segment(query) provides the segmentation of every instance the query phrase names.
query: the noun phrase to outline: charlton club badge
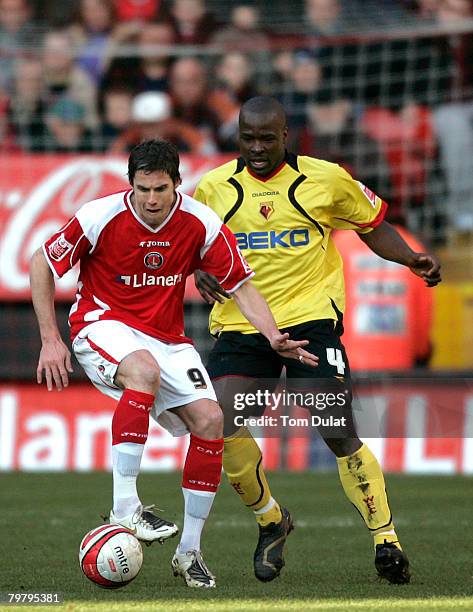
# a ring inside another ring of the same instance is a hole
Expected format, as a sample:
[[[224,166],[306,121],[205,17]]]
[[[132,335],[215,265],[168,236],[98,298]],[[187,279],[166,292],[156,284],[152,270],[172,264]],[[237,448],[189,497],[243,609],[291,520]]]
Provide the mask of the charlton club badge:
[[[260,205],[260,213],[264,216],[267,221],[274,211],[273,202],[261,202]]]
[[[144,262],[145,266],[149,268],[154,270],[158,269],[163,265],[164,261],[164,257],[158,252],[151,252],[146,254],[144,258]]]

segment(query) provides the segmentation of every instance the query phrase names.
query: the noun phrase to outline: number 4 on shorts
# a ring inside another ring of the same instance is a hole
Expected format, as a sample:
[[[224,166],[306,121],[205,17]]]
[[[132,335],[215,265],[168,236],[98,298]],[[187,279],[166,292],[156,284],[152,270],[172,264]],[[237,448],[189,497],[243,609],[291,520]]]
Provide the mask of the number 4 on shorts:
[[[340,349],[328,348],[326,349],[327,355],[327,360],[329,364],[337,368],[337,373],[343,375],[345,370],[345,365],[342,353]]]

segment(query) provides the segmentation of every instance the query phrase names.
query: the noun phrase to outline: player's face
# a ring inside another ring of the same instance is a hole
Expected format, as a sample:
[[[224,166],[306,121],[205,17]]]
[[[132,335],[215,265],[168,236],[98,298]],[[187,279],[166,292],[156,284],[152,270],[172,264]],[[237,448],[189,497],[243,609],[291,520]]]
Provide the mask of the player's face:
[[[176,196],[175,189],[177,186],[166,172],[156,171],[148,173],[140,170],[136,172],[133,182],[133,187],[132,204],[137,214],[141,220],[154,229],[158,227],[165,219],[171,210],[175,202]]]
[[[287,128],[281,119],[275,114],[244,113],[240,118],[239,135],[239,144],[241,154],[249,168],[257,175],[264,177],[270,174],[284,160],[287,138]]]

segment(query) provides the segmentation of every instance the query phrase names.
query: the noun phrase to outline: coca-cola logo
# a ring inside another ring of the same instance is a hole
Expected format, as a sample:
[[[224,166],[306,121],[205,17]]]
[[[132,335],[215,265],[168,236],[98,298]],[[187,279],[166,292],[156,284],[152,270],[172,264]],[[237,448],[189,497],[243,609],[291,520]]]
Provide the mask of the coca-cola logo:
[[[11,213],[5,226],[0,244],[0,286],[10,292],[29,292],[29,260],[33,252],[74,214],[83,203],[110,192],[127,188],[126,175],[126,161],[121,158],[102,159],[80,158],[65,162],[63,158],[54,157],[44,160],[36,165],[32,157],[31,174],[23,177],[25,196],[17,207]],[[57,282],[59,293],[71,295],[76,283],[77,274],[68,274]],[[57,253],[59,257],[65,248],[57,243]],[[21,172],[11,174],[21,176]]]
[[[0,298],[29,298],[29,261],[32,254],[86,202],[108,194],[130,188],[126,177],[127,159],[120,157],[85,157],[35,156],[11,156],[2,163],[0,178]],[[192,193],[201,175],[210,169],[226,161],[227,157],[217,156],[213,158],[184,158],[181,163],[182,191]],[[78,273],[73,271],[56,281],[58,298],[73,298]],[[57,242],[54,252],[56,257],[66,256],[67,245]]]

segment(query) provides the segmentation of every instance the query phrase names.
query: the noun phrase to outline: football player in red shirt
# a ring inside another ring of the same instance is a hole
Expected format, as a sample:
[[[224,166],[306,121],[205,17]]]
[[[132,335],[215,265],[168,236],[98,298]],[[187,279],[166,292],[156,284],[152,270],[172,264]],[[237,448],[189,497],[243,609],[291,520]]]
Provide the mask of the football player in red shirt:
[[[200,551],[200,536],[220,480],[223,446],[223,417],[208,375],[190,339],[184,336],[183,303],[186,278],[198,268],[214,275],[243,312],[280,355],[294,358],[315,366],[318,359],[303,349],[307,341],[290,341],[287,334],[281,334],[264,299],[249,281],[254,274],[238,249],[235,238],[212,210],[190,197],[175,191],[180,183],[178,151],[173,144],[152,139],[135,147],[129,157],[128,174],[132,190],[110,195],[87,203],[33,255],[31,266],[32,298],[40,329],[42,344],[37,371],[37,380],[40,384],[44,373],[49,391],[56,385],[58,391],[68,386],[68,372],[72,371],[70,353],[60,336],[54,310],[54,277],[60,277],[80,260],[80,270],[77,297],[69,316],[73,351],[93,384],[102,392],[118,400],[112,421],[113,505],[109,522],[131,529],[143,542],[162,541],[177,534],[177,526],[156,516],[141,503],[135,487],[151,415],[175,435],[191,434],[182,482],[185,505],[185,516],[181,540],[172,561],[173,574],[182,576],[189,587],[215,587],[215,579],[204,563]]]

